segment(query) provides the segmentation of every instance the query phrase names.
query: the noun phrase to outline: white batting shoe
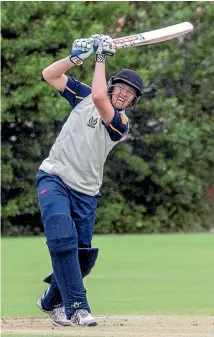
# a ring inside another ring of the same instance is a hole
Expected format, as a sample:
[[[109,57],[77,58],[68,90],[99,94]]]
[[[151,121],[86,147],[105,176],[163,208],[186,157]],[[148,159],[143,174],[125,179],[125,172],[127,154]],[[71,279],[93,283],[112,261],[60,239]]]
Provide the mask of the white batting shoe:
[[[71,320],[68,320],[66,317],[64,306],[60,305],[54,308],[50,314],[50,316],[52,320],[52,324],[56,326],[70,326],[71,324]]]
[[[71,322],[77,325],[84,326],[96,326],[98,324],[95,319],[87,310],[83,309],[79,309],[74,312],[74,313],[71,317]]]
[[[52,324],[56,326],[70,326],[71,324],[71,320],[68,320],[66,317],[65,311],[63,306],[60,304],[56,305],[52,310],[47,310],[43,309],[41,301],[45,295],[45,293],[43,293],[43,295],[38,299],[37,304],[40,310],[48,314],[50,317],[52,321]]]

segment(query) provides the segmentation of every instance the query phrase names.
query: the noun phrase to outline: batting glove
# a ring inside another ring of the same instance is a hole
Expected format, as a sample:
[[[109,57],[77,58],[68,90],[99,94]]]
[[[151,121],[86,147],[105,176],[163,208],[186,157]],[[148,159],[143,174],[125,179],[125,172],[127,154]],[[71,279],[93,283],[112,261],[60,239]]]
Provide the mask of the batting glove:
[[[69,57],[71,61],[72,62],[78,66],[84,63],[84,60],[88,57],[94,52],[93,47],[93,39],[91,38],[83,38],[81,39],[76,39],[73,43],[71,53]]]
[[[96,52],[96,62],[105,62],[106,55],[107,56],[114,56],[116,49],[113,41],[111,37],[107,35],[97,34],[95,34],[90,37],[93,39],[93,48]]]

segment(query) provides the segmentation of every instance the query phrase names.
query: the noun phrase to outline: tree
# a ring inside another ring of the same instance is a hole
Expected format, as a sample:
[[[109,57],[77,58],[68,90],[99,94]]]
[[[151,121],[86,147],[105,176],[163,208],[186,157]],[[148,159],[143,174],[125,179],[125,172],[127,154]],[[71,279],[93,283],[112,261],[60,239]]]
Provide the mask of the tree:
[[[129,140],[118,145],[107,161],[105,172],[103,190],[104,197],[100,202],[96,225],[96,232],[145,232],[196,229],[208,226],[206,218],[210,217],[209,208],[203,201],[204,188],[213,182],[213,84],[212,47],[213,33],[210,28],[213,20],[213,5],[208,2],[185,3],[179,2],[51,2],[47,4],[43,2],[2,2],[2,9],[2,158],[2,179],[4,230],[13,234],[24,232],[38,233],[42,229],[38,209],[35,184],[35,175],[42,160],[46,157],[53,142],[68,114],[69,107],[54,89],[41,80],[41,70],[55,60],[67,56],[75,38],[87,36],[99,32],[109,33],[114,37],[146,31],[177,23],[185,20],[194,23],[195,30],[191,37],[181,38],[155,45],[133,49],[119,50],[115,58],[108,59],[108,77],[122,68],[133,68],[141,74],[146,86],[153,84],[159,89],[155,99],[141,102],[136,113],[129,113],[131,128]],[[73,76],[90,85],[93,73],[93,57],[82,66],[71,70]]]

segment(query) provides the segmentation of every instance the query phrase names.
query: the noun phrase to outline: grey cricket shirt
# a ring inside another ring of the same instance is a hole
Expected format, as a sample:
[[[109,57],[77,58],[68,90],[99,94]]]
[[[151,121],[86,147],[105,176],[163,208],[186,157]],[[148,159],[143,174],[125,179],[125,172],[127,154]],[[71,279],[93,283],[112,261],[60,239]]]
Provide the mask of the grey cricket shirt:
[[[39,168],[47,173],[56,175],[61,178],[63,182],[77,191],[87,195],[94,196],[98,194],[103,178],[103,169],[107,156],[113,147],[120,141],[126,138],[128,131],[128,119],[124,111],[118,112],[115,108],[115,114],[112,121],[109,125],[105,125],[100,116],[99,113],[92,100],[91,89],[87,86],[71,77],[68,77],[68,82],[64,91],[61,95],[68,100],[71,105],[75,106],[69,116],[50,151],[49,156],[42,163]]]

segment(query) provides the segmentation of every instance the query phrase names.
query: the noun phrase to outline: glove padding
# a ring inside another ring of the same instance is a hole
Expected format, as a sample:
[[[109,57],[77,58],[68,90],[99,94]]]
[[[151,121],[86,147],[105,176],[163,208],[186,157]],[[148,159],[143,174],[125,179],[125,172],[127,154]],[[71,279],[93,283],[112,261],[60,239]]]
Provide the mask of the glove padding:
[[[71,62],[72,62],[77,65],[79,65],[83,64],[84,60],[88,57],[94,52],[93,45],[93,39],[91,38],[84,38],[80,39],[76,39],[73,43],[71,52],[70,57]]]
[[[103,54],[109,56],[114,56],[114,55],[116,51],[115,45],[112,38],[110,36],[106,35],[99,34],[95,34],[90,37],[93,39],[93,48],[95,52],[96,50],[96,54]]]

